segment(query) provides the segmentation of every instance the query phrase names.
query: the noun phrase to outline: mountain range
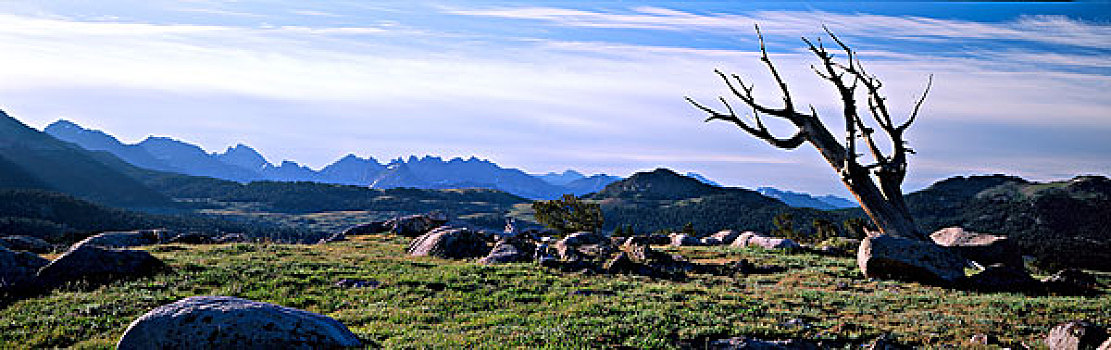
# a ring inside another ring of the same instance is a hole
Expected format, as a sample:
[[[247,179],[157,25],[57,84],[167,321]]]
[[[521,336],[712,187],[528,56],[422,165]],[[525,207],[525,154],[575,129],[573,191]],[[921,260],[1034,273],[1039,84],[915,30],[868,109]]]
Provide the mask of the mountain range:
[[[793,207],[802,207],[826,210],[830,210],[859,207],[857,203],[844,198],[831,195],[815,196],[809,194],[778,189],[770,187],[759,187],[756,191],[765,196],[777,199]]]
[[[565,193],[580,195],[594,192],[621,178],[602,174],[589,176],[570,170],[556,176],[534,176],[517,169],[503,168],[488,160],[455,158],[447,160],[434,156],[399,158],[383,164],[371,157],[363,158],[349,154],[317,171],[289,160],[274,165],[253,148],[242,144],[231,147],[221,153],[208,153],[198,146],[171,138],[151,136],[136,144],[125,144],[103,131],[87,129],[67,120],[60,120],[45,127],[44,132],[60,140],[74,143],[88,150],[108,152],[133,165],[147,169],[244,182],[267,180],[278,181],[306,181],[335,184],[367,186],[380,189],[407,187],[429,189],[467,188],[471,187],[496,189],[531,199],[555,198]]]

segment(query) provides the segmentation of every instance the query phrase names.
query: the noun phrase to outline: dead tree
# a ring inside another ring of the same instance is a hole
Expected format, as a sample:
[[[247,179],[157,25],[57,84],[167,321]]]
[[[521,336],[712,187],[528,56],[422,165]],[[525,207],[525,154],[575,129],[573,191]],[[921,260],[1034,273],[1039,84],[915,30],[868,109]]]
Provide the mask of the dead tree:
[[[783,106],[778,108],[757,102],[753,94],[754,85],[747,85],[736,73],[728,76],[719,70],[715,70],[734,96],[753,110],[749,122],[740,118],[724,97],[719,97],[725,108],[724,113],[701,104],[686,96],[687,101],[708,114],[707,122],[715,120],[730,122],[751,135],[782,149],[795,149],[807,142],[813,145],[835,170],[843,183],[856,198],[864,210],[881,232],[893,236],[923,240],[927,238],[915,224],[905,203],[901,189],[907,169],[907,155],[914,153],[904,140],[904,133],[914,122],[932,83],[932,74],[924,91],[905,120],[897,124],[892,118],[885,99],[881,94],[882,83],[876,76],[866,72],[852,50],[827,28],[823,27],[831,39],[839,46],[845,57],[843,61],[835,60],[834,55],[825,48],[819,38],[816,43],[802,37],[808,48],[822,63],[811,67],[816,73],[835,87],[842,101],[842,110],[846,131],[843,145],[827,128],[812,105],[802,112],[798,109],[785,83],[768,56],[762,35],[756,26],[762,61],[768,68],[782,95]],[[890,150],[881,149],[874,138],[875,132],[859,113],[855,91],[862,87],[867,99],[868,112],[875,124],[890,140]],[[761,120],[761,115],[768,115],[788,121],[798,129],[794,134],[784,138],[773,135]],[[861,155],[856,149],[859,140],[871,156],[872,164],[861,164]]]

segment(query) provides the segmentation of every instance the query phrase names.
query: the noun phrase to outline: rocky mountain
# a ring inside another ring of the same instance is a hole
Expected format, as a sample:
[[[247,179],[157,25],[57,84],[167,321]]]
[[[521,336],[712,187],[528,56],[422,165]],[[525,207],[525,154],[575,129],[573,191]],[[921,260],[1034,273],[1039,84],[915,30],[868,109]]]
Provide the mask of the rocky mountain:
[[[136,145],[128,145],[101,131],[85,129],[69,121],[61,120],[47,127],[44,131],[59,139],[77,144],[87,149],[107,151],[131,164],[148,169],[243,182],[266,180],[279,181],[304,181],[389,188],[407,187],[429,189],[468,188],[483,188],[496,189],[533,199],[555,198],[565,193],[580,195],[596,191],[619,178],[602,174],[588,177],[572,170],[559,174],[532,176],[517,169],[503,168],[487,160],[454,158],[450,160],[429,156],[395,160],[384,166],[374,159],[348,155],[318,171],[289,160],[276,165],[269,162],[258,152],[247,145],[239,144],[220,153],[208,153],[196,145],[166,137],[149,137]]]
[[[60,141],[47,134],[31,128],[0,110],[0,174],[0,184],[8,188],[35,188],[61,192],[92,201],[120,206],[137,207],[171,206],[172,202],[169,198],[152,190],[141,183],[99,160],[100,155],[69,143]]]
[[[609,184],[602,190],[587,197],[593,199],[616,198],[662,200],[674,200],[691,198],[734,191],[749,191],[741,189],[726,188],[710,185],[696,179],[678,174],[668,169],[661,168],[650,172],[637,173],[626,179]]]
[[[757,192],[769,197],[777,199],[792,207],[802,207],[829,210],[858,207],[857,203],[851,201],[846,199],[830,195],[816,197],[809,194],[778,189],[770,187],[758,187]]]

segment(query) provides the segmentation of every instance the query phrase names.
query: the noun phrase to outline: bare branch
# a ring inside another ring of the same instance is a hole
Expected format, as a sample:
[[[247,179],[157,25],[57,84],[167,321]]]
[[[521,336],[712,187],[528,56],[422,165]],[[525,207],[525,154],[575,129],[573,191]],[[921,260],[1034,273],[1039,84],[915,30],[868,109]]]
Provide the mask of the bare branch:
[[[753,136],[763,140],[778,148],[789,149],[793,149],[802,145],[806,140],[806,133],[800,128],[795,134],[788,138],[778,138],[771,134],[769,130],[764,126],[758,115],[755,111],[753,117],[756,123],[756,127],[751,126],[746,123],[737,116],[732,108],[723,97],[719,97],[720,101],[724,104],[729,114],[721,113],[711,108],[705,106],[695,101],[689,97],[684,97],[687,101],[696,107],[710,115],[705,121],[721,120],[733,123],[740,128]]]
[[[914,121],[932,86],[932,79],[933,75],[929,74],[927,85],[923,93],[916,103],[911,114],[906,122],[905,122],[896,128],[901,132],[907,129]]]

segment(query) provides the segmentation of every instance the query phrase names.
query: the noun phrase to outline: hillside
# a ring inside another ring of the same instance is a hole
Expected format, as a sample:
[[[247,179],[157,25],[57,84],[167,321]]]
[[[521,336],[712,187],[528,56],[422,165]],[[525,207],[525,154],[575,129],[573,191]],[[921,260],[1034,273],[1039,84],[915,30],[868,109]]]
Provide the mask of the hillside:
[[[164,228],[179,232],[197,232],[209,235],[218,235],[222,233],[243,233],[256,238],[266,237],[281,240],[309,238],[310,233],[295,229],[280,227],[260,222],[234,222],[190,214],[172,215],[162,215],[131,211],[107,207],[55,192],[27,189],[0,189],[0,232],[4,235],[25,235],[38,237],[57,244],[69,244],[96,232]]]
[[[725,229],[750,230],[769,232],[774,229],[773,220],[778,214],[787,213],[793,217],[794,229],[810,233],[812,222],[816,219],[826,220],[839,227],[845,219],[863,216],[861,214],[841,211],[832,212],[806,208],[795,208],[751,190],[713,186],[666,169],[658,169],[651,172],[637,173],[627,179],[610,184],[604,190],[584,197],[601,202],[606,229],[631,226],[638,232],[651,232],[659,230],[677,230],[689,222],[702,235]]]
[[[951,226],[962,226],[974,231],[1003,234],[1015,239],[1027,254],[1033,255],[1045,263],[1058,266],[1079,266],[1111,271],[1111,180],[1101,176],[1079,176],[1070,180],[1041,183],[1030,182],[1013,176],[994,175],[990,176],[955,177],[941,181],[924,190],[906,195],[907,202],[919,225],[928,231]]]
[[[137,181],[102,163],[93,153],[68,143],[57,140],[50,136],[31,128],[0,111],[0,166],[5,174],[0,177],[0,184],[8,188],[35,188],[55,190],[100,203],[130,207],[156,207],[174,205],[170,199],[146,187]]]

